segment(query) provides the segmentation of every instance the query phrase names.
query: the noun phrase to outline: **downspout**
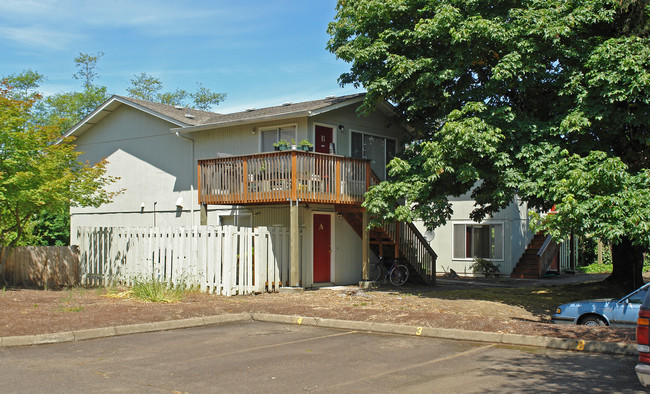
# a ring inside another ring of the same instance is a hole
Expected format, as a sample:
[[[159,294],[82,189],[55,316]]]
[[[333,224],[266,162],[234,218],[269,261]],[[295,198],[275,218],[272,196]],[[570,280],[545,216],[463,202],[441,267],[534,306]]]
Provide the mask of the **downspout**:
[[[193,229],[195,221],[194,218],[194,200],[193,196],[194,190],[194,180],[195,170],[194,166],[195,160],[195,142],[192,138],[181,135],[179,130],[174,133],[177,137],[187,140],[191,143],[192,161],[191,159],[192,165],[190,169],[191,178],[190,176],[191,182],[191,198],[190,196],[191,204],[191,223]]]

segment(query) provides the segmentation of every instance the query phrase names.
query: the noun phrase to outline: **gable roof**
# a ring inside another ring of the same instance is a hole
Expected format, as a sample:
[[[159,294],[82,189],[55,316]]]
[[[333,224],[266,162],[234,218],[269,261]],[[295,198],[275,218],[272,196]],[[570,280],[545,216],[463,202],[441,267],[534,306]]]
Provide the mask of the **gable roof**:
[[[116,109],[121,105],[127,105],[169,122],[173,125],[170,131],[191,132],[206,129],[218,128],[235,125],[278,119],[313,116],[363,101],[365,93],[340,96],[329,96],[323,99],[314,100],[296,103],[286,103],[281,105],[257,109],[253,109],[227,114],[222,114],[183,107],[178,107],[134,98],[115,95],[110,98],[104,103],[65,133],[64,137],[82,134]],[[378,107],[384,112],[392,114],[392,106],[387,105]]]
[[[141,107],[146,108],[154,112],[172,119],[174,119],[185,125],[199,125],[204,123],[214,116],[219,116],[218,113],[200,110],[183,106],[174,106],[130,97],[120,96],[114,96],[124,101],[127,101]],[[189,114],[191,117],[185,116]]]

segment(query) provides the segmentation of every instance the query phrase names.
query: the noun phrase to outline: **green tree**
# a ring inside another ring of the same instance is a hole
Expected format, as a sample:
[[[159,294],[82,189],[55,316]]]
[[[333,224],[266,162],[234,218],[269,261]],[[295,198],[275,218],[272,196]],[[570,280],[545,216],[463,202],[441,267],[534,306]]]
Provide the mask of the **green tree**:
[[[82,80],[83,82],[84,89],[88,90],[94,83],[95,79],[99,78],[99,75],[96,71],[97,63],[104,54],[101,50],[95,55],[85,53],[81,53],[74,59],[75,65],[78,70],[73,76],[75,79]]]
[[[46,79],[44,75],[30,69],[27,69],[20,73],[7,75],[4,79],[7,85],[12,86],[13,88],[12,92],[16,98],[23,99],[36,96],[39,92],[37,90],[42,82]]]
[[[198,87],[196,92],[190,93],[183,89],[177,88],[176,90],[168,92],[162,92],[163,85],[160,79],[144,73],[142,73],[131,80],[131,85],[127,90],[127,94],[131,97],[171,105],[189,105],[186,101],[188,97],[192,99],[193,106],[191,107],[209,111],[211,107],[218,104],[225,99],[226,95],[223,93],[215,93],[201,84],[197,83]]]
[[[226,94],[213,92],[208,88],[206,88],[202,83],[198,82],[197,83],[198,86],[196,92],[190,94],[193,100],[194,107],[198,109],[207,111],[211,109],[212,106],[217,105],[226,98]]]
[[[183,89],[177,88],[176,90],[169,92],[164,92],[157,95],[157,101],[164,104],[171,105],[183,105],[184,101],[188,95],[187,91]]]
[[[60,129],[52,126],[41,126],[31,121],[33,115],[32,109],[37,96],[21,99],[16,98],[11,88],[4,81],[0,86],[0,247],[2,251],[0,255],[0,273],[4,264],[8,247],[24,244],[32,236],[31,230],[34,226],[36,216],[45,211],[51,212],[64,211],[68,205],[98,206],[103,203],[109,202],[116,192],[109,192],[104,188],[115,180],[105,175],[105,162],[92,166],[81,163],[77,160],[80,153],[75,150],[71,139],[61,139]]]
[[[154,77],[145,73],[141,73],[140,75],[135,75],[135,78],[130,80],[131,86],[127,90],[127,94],[132,97],[144,100],[153,101],[157,100],[157,95],[162,89],[162,83],[159,78]]]
[[[42,107],[39,105],[40,110],[38,115],[42,123],[52,125],[60,128],[62,132],[70,128],[80,121],[107,100],[110,96],[107,91],[106,87],[95,84],[95,80],[100,77],[96,71],[97,63],[104,54],[100,51],[95,55],[81,53],[74,60],[75,66],[78,70],[73,77],[83,82],[83,90],[79,92],[63,92],[54,94],[44,98]]]
[[[362,110],[367,111],[380,99],[394,103],[399,116],[415,130],[406,139],[410,144],[402,156],[390,162],[390,179],[371,190],[364,205],[377,219],[402,220],[422,218],[431,229],[444,223],[452,215],[448,197],[469,193],[477,202],[471,218],[480,220],[509,205],[517,195],[540,213],[556,205],[557,215],[538,215],[535,228],[561,238],[572,232],[596,236],[612,244],[614,268],[609,280],[629,288],[641,285],[642,254],[650,244],[650,179],[648,164],[650,91],[649,0],[530,1],[438,0],[339,0],[335,20],[330,23],[328,49],[352,65],[350,71],[340,76],[340,83],[366,87],[368,92]]]

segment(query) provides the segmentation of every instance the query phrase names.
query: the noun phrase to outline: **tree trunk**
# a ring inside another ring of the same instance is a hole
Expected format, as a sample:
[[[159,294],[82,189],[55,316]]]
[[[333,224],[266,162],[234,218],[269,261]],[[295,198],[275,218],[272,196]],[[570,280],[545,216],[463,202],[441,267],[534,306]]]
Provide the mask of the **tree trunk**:
[[[613,267],[612,274],[605,280],[619,286],[627,291],[632,291],[644,284],[642,273],[643,269],[643,255],[645,248],[638,246],[632,244],[631,240],[627,237],[623,237],[619,243],[612,245],[612,257]]]

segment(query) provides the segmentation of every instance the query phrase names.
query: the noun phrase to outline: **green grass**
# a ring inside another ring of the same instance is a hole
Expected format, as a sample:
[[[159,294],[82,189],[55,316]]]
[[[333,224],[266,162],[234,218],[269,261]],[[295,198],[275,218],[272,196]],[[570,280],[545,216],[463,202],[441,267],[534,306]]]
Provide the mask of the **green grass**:
[[[611,273],[613,268],[611,258],[609,259],[605,259],[603,263],[600,264],[596,262],[586,266],[578,267],[577,271],[585,273]],[[643,272],[650,272],[650,255],[644,261],[643,268]]]
[[[184,296],[186,290],[185,286],[178,286],[174,287],[166,282],[154,279],[145,281],[136,280],[130,294],[135,298],[148,302],[155,302],[168,303],[180,301]]]
[[[586,266],[580,267],[577,268],[577,271],[585,273],[611,273],[613,268],[612,264],[601,263],[601,264],[596,263],[592,263],[592,264]]]

